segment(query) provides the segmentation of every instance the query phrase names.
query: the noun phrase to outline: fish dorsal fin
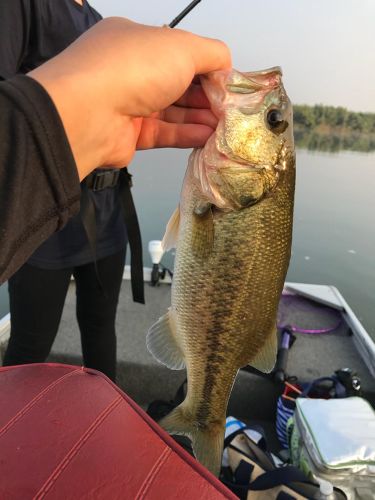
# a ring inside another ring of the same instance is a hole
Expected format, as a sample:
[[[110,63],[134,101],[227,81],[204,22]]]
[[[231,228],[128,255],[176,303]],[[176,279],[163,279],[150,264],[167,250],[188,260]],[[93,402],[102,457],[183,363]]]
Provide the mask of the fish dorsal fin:
[[[180,222],[180,210],[178,206],[173,213],[167,225],[165,233],[161,244],[164,251],[172,250],[172,248],[176,248],[177,244],[178,235]]]
[[[147,335],[146,344],[149,351],[157,360],[171,369],[178,370],[185,368],[185,364],[184,355],[178,343],[177,338],[176,327],[172,311],[169,307],[168,312],[163,316],[150,328]]]
[[[276,329],[274,329],[267,340],[262,347],[258,352],[255,357],[249,361],[249,364],[255,368],[265,373],[270,373],[273,369],[275,365],[276,361],[278,346],[278,342],[277,333]]]

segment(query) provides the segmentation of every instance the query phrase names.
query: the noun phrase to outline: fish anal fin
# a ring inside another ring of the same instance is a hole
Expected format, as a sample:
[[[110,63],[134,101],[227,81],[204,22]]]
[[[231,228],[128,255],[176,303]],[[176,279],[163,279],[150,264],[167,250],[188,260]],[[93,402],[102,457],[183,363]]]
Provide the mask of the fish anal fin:
[[[193,213],[191,239],[192,252],[195,257],[200,258],[207,258],[212,252],[214,241],[214,225],[212,207],[208,206],[206,210],[196,209]]]
[[[185,368],[185,363],[183,351],[178,343],[173,312],[169,309],[167,313],[158,320],[149,330],[147,335],[146,344],[149,351],[157,360],[171,369],[178,370]]]
[[[261,371],[265,373],[270,373],[273,369],[275,365],[276,361],[278,346],[278,342],[277,331],[275,327],[269,335],[264,344],[261,348],[257,353],[255,357],[250,360],[248,364]]]
[[[176,248],[177,244],[178,235],[180,222],[180,210],[178,206],[173,213],[168,223],[167,224],[165,233],[161,244],[164,251],[172,250],[172,248]]]

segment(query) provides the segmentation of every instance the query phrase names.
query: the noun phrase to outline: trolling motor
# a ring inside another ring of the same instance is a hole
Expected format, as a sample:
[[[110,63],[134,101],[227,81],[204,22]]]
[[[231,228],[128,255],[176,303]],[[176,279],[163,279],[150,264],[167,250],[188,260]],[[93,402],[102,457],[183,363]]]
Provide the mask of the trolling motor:
[[[168,273],[171,278],[173,277],[172,271],[160,264],[161,259],[164,253],[161,244],[161,240],[153,240],[149,242],[148,248],[151,258],[153,266],[151,273],[151,280],[150,284],[155,287],[160,285],[160,280],[164,279],[167,273]]]

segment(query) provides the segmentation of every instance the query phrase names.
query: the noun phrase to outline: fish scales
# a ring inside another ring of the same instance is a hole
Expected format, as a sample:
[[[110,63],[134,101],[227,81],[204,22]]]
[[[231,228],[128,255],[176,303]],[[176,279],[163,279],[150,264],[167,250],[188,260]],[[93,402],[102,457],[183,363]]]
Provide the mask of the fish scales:
[[[172,289],[172,302],[168,315],[151,328],[148,337],[148,347],[159,360],[172,368],[187,367],[188,390],[184,402],[159,423],[170,432],[191,437],[195,456],[216,475],[220,469],[226,410],[231,390],[239,368],[251,364],[264,371],[271,371],[276,355],[276,313],[290,258],[295,175],[291,107],[281,83],[281,73],[277,67],[264,72],[241,74],[237,72],[215,75],[203,84],[209,99],[212,92],[212,107],[219,117],[219,127],[203,149],[192,152],[184,181],[178,213],[166,230],[178,240]],[[222,99],[217,99],[220,84]]]
[[[176,259],[172,305],[178,311],[186,309],[187,313],[180,318],[180,333],[184,343],[189,384],[188,394],[189,406],[210,407],[212,412],[204,418],[217,418],[218,412],[227,409],[223,404],[238,368],[247,364],[264,342],[264,331],[273,330],[279,296],[282,290],[290,251],[289,245],[293,205],[288,186],[294,184],[286,179],[286,189],[280,189],[272,199],[266,199],[258,205],[239,212],[232,212],[214,217],[215,241],[212,255],[205,261],[199,262],[191,252],[189,240],[183,242]],[[220,401],[214,402],[214,396],[204,389],[211,386],[213,379],[218,377],[219,372],[227,386]],[[192,204],[180,210],[190,213],[195,199],[191,199]],[[258,268],[259,258],[264,264],[264,272]],[[206,336],[201,334],[203,327],[207,331]],[[187,225],[182,231],[192,230]],[[205,301],[207,296],[211,297],[210,302]],[[294,175],[294,170],[290,170],[289,175]],[[239,343],[243,344],[239,350]]]

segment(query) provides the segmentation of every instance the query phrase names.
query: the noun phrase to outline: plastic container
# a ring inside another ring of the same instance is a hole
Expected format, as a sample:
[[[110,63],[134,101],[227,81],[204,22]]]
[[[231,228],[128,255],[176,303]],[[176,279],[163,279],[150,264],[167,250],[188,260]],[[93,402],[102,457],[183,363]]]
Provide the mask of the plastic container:
[[[319,490],[315,496],[314,494],[314,499],[319,500],[335,500],[336,496],[334,491],[333,486],[329,481],[322,480],[317,478],[320,487]]]

